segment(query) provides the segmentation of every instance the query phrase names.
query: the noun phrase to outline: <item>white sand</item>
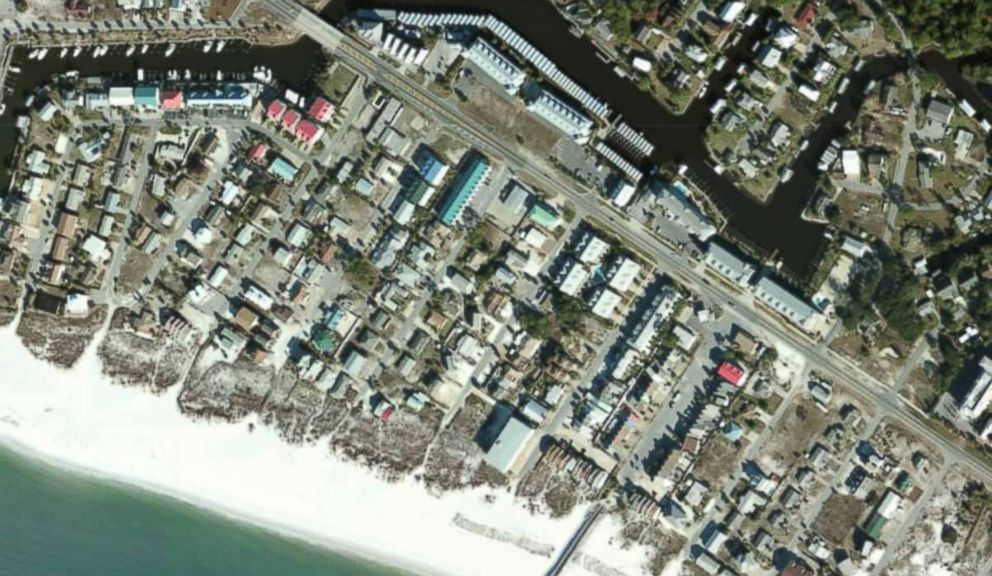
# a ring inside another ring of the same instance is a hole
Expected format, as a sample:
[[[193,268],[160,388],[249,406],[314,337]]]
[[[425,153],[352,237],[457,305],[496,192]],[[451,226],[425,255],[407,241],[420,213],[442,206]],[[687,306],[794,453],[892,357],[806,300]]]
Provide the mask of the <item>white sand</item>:
[[[20,450],[70,468],[133,484],[331,548],[426,573],[460,575],[542,575],[553,560],[471,533],[451,524],[457,512],[474,522],[552,545],[559,551],[580,522],[583,509],[560,521],[530,514],[506,492],[497,493],[494,504],[483,500],[490,490],[474,490],[434,498],[412,480],[397,484],[385,483],[369,471],[330,456],[325,446],[293,447],[282,442],[273,431],[259,425],[249,434],[247,421],[236,424],[209,424],[186,419],[176,407],[177,389],[161,397],[114,385],[103,379],[93,345],[73,371],[62,371],[29,356],[10,327],[0,330],[0,441]]]

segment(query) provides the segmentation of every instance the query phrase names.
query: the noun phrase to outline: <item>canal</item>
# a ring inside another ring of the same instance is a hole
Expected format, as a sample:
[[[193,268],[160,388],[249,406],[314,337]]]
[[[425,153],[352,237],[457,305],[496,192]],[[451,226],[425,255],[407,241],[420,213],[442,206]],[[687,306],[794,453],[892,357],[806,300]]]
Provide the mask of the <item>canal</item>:
[[[283,85],[305,93],[313,89],[315,80],[326,63],[320,45],[308,38],[304,38],[294,43],[281,46],[260,46],[241,41],[229,41],[221,53],[203,53],[201,43],[178,44],[172,56],[165,57],[166,43],[155,44],[143,55],[137,52],[130,57],[126,56],[126,46],[112,46],[108,54],[100,58],[91,57],[92,48],[88,48],[77,58],[59,59],[59,49],[50,49],[46,58],[41,61],[27,59],[30,48],[17,47],[11,66],[21,71],[8,74],[3,101],[7,108],[0,119],[0,190],[6,191],[10,178],[10,167],[17,138],[15,123],[17,116],[24,111],[23,105],[27,97],[41,86],[50,82],[55,75],[76,70],[81,76],[100,75],[133,79],[138,68],[146,70],[150,76],[174,69],[182,72],[188,69],[193,76],[212,76],[219,70],[230,76],[250,76],[255,66],[264,66],[273,70],[274,79]]]

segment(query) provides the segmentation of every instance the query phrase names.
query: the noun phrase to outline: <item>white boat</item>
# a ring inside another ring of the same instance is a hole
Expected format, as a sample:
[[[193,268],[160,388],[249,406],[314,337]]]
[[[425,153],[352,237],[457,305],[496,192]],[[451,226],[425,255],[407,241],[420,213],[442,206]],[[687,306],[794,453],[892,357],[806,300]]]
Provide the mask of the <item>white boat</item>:
[[[137,48],[136,47],[134,44],[130,45],[126,51],[125,55],[128,57],[132,56],[135,52]]]
[[[217,42],[215,49],[216,52],[219,53],[222,51],[226,44],[225,40],[222,39]]]
[[[203,47],[203,51],[204,53],[208,53],[212,50],[213,46],[213,42],[208,40],[204,45]]]
[[[40,51],[39,49],[33,49],[28,55],[28,59],[30,60],[36,60]]]
[[[101,46],[97,46],[93,48],[92,56],[95,58],[100,56],[101,54]]]
[[[179,74],[177,70],[172,69],[167,72],[167,79],[171,81],[178,81],[179,77]]]
[[[38,60],[42,60],[47,56],[48,52],[48,48],[42,48],[38,54],[37,58]]]
[[[266,67],[262,66],[255,66],[253,72],[253,78],[258,81],[263,83],[267,83],[271,81],[272,77],[271,70]]]
[[[184,80],[188,81],[192,79],[192,75],[190,69],[185,69],[183,76]]]
[[[176,48],[176,46],[174,43],[170,43],[167,47],[165,53],[165,57],[168,57],[172,55]]]
[[[64,59],[67,55],[69,51],[69,47],[63,47],[60,51],[59,57],[60,59]]]
[[[142,45],[140,50],[140,54],[146,54],[149,49],[149,45],[147,44],[143,44],[145,45]]]
[[[71,57],[74,58],[78,58],[81,53],[83,49],[82,47],[78,45],[74,47]]]
[[[223,74],[221,70],[217,70],[216,72],[216,76],[215,77],[217,82],[222,82],[223,80]]]
[[[137,81],[142,83],[145,79],[145,73],[143,68],[138,68],[137,71]]]

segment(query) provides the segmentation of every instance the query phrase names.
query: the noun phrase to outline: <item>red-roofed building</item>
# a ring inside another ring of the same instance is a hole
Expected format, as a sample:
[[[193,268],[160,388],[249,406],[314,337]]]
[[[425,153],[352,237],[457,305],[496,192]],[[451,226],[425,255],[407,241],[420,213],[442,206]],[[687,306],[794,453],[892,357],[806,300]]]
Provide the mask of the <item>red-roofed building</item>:
[[[282,117],[281,125],[283,129],[292,132],[295,128],[301,117],[300,113],[299,113],[294,110],[288,110]]]
[[[732,385],[738,387],[743,385],[745,378],[745,371],[738,366],[728,361],[724,361],[719,365],[717,372],[720,377]]]
[[[263,143],[256,143],[252,148],[250,152],[250,156],[253,161],[258,162],[262,161],[265,157],[268,151],[268,146]]]
[[[272,100],[266,108],[266,118],[271,121],[278,122],[283,116],[287,109],[287,105],[279,100]]]
[[[329,121],[335,110],[334,104],[321,97],[317,97],[309,107],[308,112],[310,116],[319,122],[325,123]]]
[[[179,90],[162,90],[160,94],[161,104],[162,111],[174,111],[182,109],[184,104],[183,93]]]
[[[312,144],[319,140],[323,133],[323,128],[320,127],[307,120],[301,120],[296,126],[294,134],[298,139],[303,141],[308,144]]]
[[[816,5],[812,2],[806,2],[806,3],[797,15],[797,23],[800,28],[806,28],[812,23],[816,15]]]

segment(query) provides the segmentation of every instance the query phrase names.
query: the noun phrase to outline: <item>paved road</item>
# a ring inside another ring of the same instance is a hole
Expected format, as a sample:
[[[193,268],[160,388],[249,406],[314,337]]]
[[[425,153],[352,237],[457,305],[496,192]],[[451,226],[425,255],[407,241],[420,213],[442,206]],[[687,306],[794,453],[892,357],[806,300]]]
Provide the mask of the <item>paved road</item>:
[[[946,457],[962,462],[972,473],[992,484],[992,466],[933,429],[934,423],[923,413],[900,398],[887,398],[887,387],[852,363],[830,350],[819,350],[816,343],[790,326],[783,325],[780,319],[764,309],[748,305],[748,299],[726,287],[712,284],[704,278],[685,255],[669,247],[667,243],[593,194],[584,194],[562,184],[549,168],[538,166],[469,121],[451,104],[438,98],[411,79],[371,54],[363,47],[317,16],[305,10],[291,0],[260,0],[272,13],[323,45],[350,66],[378,81],[386,88],[417,104],[420,110],[453,127],[481,150],[500,156],[515,170],[531,177],[541,186],[568,199],[582,212],[593,215],[600,226],[634,249],[709,303],[723,306],[741,325],[788,344],[806,356],[811,367],[837,383],[844,384],[860,397],[901,422],[910,431],[941,447]]]

